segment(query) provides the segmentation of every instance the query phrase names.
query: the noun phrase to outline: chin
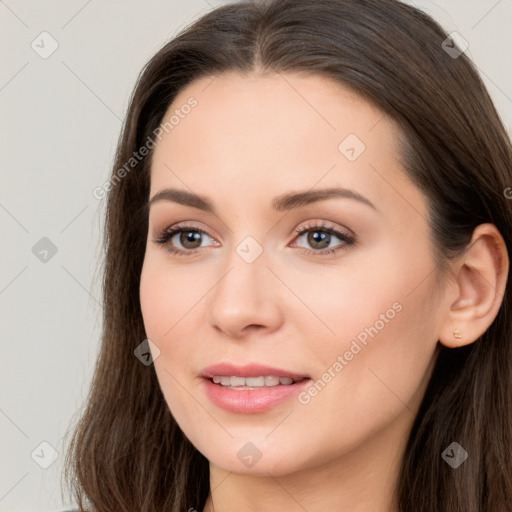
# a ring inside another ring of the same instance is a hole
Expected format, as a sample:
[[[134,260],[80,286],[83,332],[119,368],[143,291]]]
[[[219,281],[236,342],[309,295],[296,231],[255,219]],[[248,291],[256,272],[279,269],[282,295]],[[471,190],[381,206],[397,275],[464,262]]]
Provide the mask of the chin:
[[[283,439],[264,440],[270,430],[266,429],[257,435],[230,438],[227,434],[222,442],[215,439],[205,440],[205,446],[194,443],[197,449],[209,460],[210,464],[226,471],[241,475],[266,476],[270,473],[274,476],[286,475],[311,466],[311,461],[304,456],[304,443],[297,440],[296,445],[283,445]],[[296,459],[298,454],[302,454],[303,456],[300,460]]]

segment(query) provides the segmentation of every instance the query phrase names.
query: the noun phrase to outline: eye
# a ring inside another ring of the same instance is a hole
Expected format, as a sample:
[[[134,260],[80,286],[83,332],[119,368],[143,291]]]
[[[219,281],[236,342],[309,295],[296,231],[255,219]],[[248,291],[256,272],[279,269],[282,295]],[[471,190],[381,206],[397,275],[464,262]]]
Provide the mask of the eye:
[[[213,240],[205,231],[193,225],[187,224],[180,224],[162,231],[153,242],[156,244],[164,246],[169,253],[179,255],[189,255],[196,252],[201,246],[201,237],[205,236],[211,240]],[[183,250],[175,246],[176,242],[182,244]]]
[[[295,231],[298,233],[297,239],[305,237],[306,241],[314,250],[306,249],[306,254],[324,255],[333,254],[348,246],[356,244],[356,239],[353,235],[340,231],[333,227],[322,223],[310,225],[306,227],[299,228]],[[333,238],[339,238],[343,243],[340,247],[340,244],[330,247]]]

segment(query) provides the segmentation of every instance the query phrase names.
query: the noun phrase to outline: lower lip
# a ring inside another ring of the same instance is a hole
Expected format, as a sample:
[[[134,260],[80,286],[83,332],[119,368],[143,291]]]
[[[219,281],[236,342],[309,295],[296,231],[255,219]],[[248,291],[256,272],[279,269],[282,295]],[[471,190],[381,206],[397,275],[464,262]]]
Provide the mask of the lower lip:
[[[207,395],[214,404],[223,409],[231,412],[247,414],[253,413],[264,412],[293,397],[300,393],[307,386],[311,379],[305,379],[299,382],[289,385],[281,385],[242,390],[232,389],[214,383],[208,379],[204,378],[205,386]]]

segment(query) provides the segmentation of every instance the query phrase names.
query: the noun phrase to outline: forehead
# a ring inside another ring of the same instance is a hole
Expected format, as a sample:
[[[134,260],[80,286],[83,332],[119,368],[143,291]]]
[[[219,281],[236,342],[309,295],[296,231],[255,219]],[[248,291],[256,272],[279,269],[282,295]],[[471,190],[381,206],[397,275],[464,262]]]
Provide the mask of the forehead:
[[[212,195],[211,191],[236,191],[240,199],[274,196],[292,189],[300,190],[320,186],[340,186],[361,191],[374,202],[388,201],[396,204],[397,193],[416,194],[401,170],[398,144],[400,131],[396,123],[379,109],[354,92],[326,77],[308,74],[286,73],[244,76],[230,71],[213,77],[204,77],[191,83],[178,94],[164,117],[162,124],[174,114],[174,123],[154,148],[151,173],[151,195],[165,187],[189,188],[197,193]],[[193,108],[183,108],[191,98],[197,102]]]

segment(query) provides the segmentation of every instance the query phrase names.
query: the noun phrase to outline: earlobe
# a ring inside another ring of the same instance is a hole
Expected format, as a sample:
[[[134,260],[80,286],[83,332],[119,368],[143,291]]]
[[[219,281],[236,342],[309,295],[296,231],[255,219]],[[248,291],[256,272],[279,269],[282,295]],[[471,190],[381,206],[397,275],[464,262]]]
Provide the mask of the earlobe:
[[[509,259],[505,243],[502,236],[494,224],[487,223],[476,226],[472,238],[464,255],[458,259],[452,270],[455,281],[455,286],[453,295],[447,303],[447,309],[441,328],[439,339],[440,343],[450,348],[454,348],[473,343],[487,330],[496,317],[503,301],[509,269]]]

